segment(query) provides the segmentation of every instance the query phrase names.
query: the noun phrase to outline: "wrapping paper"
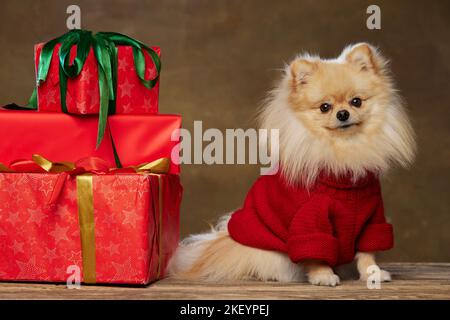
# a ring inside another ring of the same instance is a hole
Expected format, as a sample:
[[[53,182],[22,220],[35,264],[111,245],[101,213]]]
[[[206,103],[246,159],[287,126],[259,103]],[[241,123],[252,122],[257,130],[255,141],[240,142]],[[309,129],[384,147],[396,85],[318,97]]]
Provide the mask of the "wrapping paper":
[[[76,117],[61,113],[46,113],[31,111],[10,111],[0,110],[0,136],[4,138],[0,139],[0,162],[7,165],[18,159],[30,159],[33,154],[41,154],[55,161],[70,161],[74,162],[84,157],[96,156],[106,160],[111,168],[115,166],[114,158],[110,135],[107,133],[100,147],[96,150],[96,141],[98,120],[96,116]],[[175,134],[172,141],[172,133],[181,126],[181,117],[177,115],[114,115],[110,116],[108,121],[117,151],[123,166],[129,166],[136,165],[164,157],[171,158],[172,149],[177,147],[178,138]],[[179,173],[179,166],[172,162],[168,173]]]
[[[182,190],[178,175],[164,174],[104,174],[92,176],[93,200],[95,223],[95,235],[96,283],[129,284],[146,284],[165,275],[166,266],[177,245],[179,238],[179,208]],[[61,174],[49,173],[0,173],[0,280],[66,282],[68,267],[73,266],[80,268],[83,282],[83,257],[80,239],[80,226],[76,178],[68,175],[55,205],[49,206],[44,205],[54,189]]]
[[[124,46],[118,46],[118,66],[116,104],[116,114],[131,114],[158,113],[159,82],[150,90],[144,87],[137,76],[134,63],[132,47]],[[97,62],[92,47],[79,77],[68,80],[67,89],[67,95],[66,99],[68,112],[74,114],[99,114],[99,104],[98,70]],[[38,107],[39,111],[50,112],[62,112],[61,105],[59,83],[59,66],[58,51],[61,45],[59,43],[55,47],[48,75],[47,80],[38,87]],[[156,69],[148,53],[144,51],[146,65],[145,76],[146,79],[153,78],[156,74]],[[38,67],[40,54],[44,43],[35,45],[35,58],[36,74]],[[69,51],[72,61],[76,55],[76,45]],[[159,56],[160,54],[160,47],[152,47]]]

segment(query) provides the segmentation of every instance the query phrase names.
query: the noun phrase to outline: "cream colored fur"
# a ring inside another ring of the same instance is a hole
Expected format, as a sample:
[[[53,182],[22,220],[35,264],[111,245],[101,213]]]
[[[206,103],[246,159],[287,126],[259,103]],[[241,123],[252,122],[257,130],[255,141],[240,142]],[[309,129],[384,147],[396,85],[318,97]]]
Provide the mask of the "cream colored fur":
[[[302,184],[308,187],[315,181],[319,171],[324,170],[337,175],[350,172],[356,180],[368,170],[382,174],[393,164],[408,165],[413,159],[415,151],[414,134],[387,68],[388,63],[374,47],[364,43],[346,47],[337,59],[325,60],[307,54],[299,56],[285,68],[284,75],[276,89],[271,92],[259,115],[260,127],[271,129],[280,129],[280,159],[283,176],[292,184]],[[292,262],[286,254],[243,246],[231,239],[227,231],[227,223],[230,215],[226,215],[208,233],[193,235],[183,240],[169,266],[169,272],[174,277],[212,281],[236,280],[250,278],[280,281],[299,281],[303,279],[303,268],[310,283],[317,285],[335,286],[340,283],[339,278],[329,266],[319,261],[305,261],[302,267]],[[341,129],[336,121],[335,110],[323,115],[317,109],[324,99],[349,110],[356,124],[349,129]],[[367,267],[376,263],[373,253],[359,253],[355,256],[362,281],[367,279]],[[365,108],[356,108],[347,107],[346,102],[354,94],[364,95]],[[383,270],[382,281],[390,281],[390,274]]]
[[[225,215],[209,233],[196,235],[192,235],[182,241],[175,256],[172,260],[169,269],[172,276],[190,279],[199,279],[207,281],[220,281],[246,279],[256,278],[261,280],[286,282],[299,281],[302,279],[301,267],[294,263],[284,254],[277,252],[258,249],[245,246],[234,241],[228,234],[227,229],[227,225],[230,215]]]

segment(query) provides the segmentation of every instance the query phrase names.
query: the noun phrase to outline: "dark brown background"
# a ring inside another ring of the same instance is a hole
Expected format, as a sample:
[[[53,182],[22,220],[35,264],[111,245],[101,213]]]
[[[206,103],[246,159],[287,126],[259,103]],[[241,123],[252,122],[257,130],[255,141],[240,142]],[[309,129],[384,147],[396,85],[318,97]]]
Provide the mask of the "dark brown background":
[[[393,170],[383,182],[386,211],[395,226],[396,234],[396,248],[383,256],[383,260],[404,261],[450,261],[450,213],[449,181],[450,177],[450,86],[450,1],[375,1],[382,9],[382,30],[371,31],[366,28],[366,9],[373,1],[247,1],[243,0],[99,1],[72,1],[1,0],[0,5],[0,103],[25,102],[33,85],[33,44],[60,35],[66,31],[66,6],[77,3],[82,8],[82,27],[98,31],[114,31],[124,33],[150,44],[161,45],[163,52],[163,66],[160,107],[162,113],[179,113],[183,115],[185,128],[192,129],[194,120],[203,120],[203,128],[247,128],[252,126],[256,108],[279,74],[278,69],[297,53],[304,50],[330,57],[337,55],[347,43],[367,41],[379,46],[385,54],[392,59],[392,67],[401,90],[408,103],[418,138],[419,152],[415,165],[409,170]],[[182,174],[185,190],[181,221],[181,235],[203,230],[219,215],[240,206],[248,189],[259,173],[259,166],[245,165],[225,166],[185,165]]]

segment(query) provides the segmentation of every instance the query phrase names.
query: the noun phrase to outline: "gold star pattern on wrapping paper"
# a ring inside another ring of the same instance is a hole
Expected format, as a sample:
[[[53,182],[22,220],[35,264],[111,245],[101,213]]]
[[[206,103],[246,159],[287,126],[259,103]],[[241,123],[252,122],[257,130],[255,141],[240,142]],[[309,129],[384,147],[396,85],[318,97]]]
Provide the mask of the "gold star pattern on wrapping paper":
[[[125,104],[123,104],[123,112],[126,113],[130,113],[130,112],[132,108],[131,109],[131,104],[129,103]]]
[[[146,112],[148,112],[152,111],[152,110],[154,106],[153,107],[153,102],[154,98],[153,100],[150,96],[149,98],[145,98],[144,101],[144,105],[143,107]]]
[[[28,235],[28,230],[26,230],[23,228],[23,224],[19,224],[19,227],[15,227],[14,232],[15,236],[17,236],[19,238],[26,238]]]
[[[23,190],[24,185],[30,186],[28,187],[33,190],[37,189],[36,180],[34,179],[32,179],[25,174],[19,173],[17,173],[17,178],[16,178],[13,180],[8,181],[9,188],[5,191],[7,191],[12,188],[16,189],[17,188],[22,187]]]
[[[47,92],[45,96],[44,97],[45,100],[47,105],[57,104],[56,103],[56,97],[55,99],[56,94],[56,90],[52,88],[50,88]]]
[[[68,240],[67,231],[68,233],[68,227],[60,227],[57,223],[55,226],[55,229],[51,232],[48,233],[54,238],[56,243],[58,244],[59,242],[64,240]]]
[[[115,273],[111,281],[122,281],[137,278],[135,277],[139,274],[139,270],[135,269],[131,261],[131,257],[127,257],[129,258],[122,264],[114,262],[112,262],[112,264],[115,270]]]
[[[52,249],[46,248],[46,252],[43,257],[48,261],[50,262],[48,263],[53,263],[53,259],[54,260],[59,256],[56,253],[56,247]]]
[[[92,72],[88,69],[83,69],[82,73],[81,71],[80,80],[82,82],[90,82],[92,77],[93,77]]]
[[[119,254],[119,244],[116,244],[112,242],[110,242],[108,246],[104,247],[104,249],[108,251],[110,255],[111,256],[115,254]]]
[[[14,239],[13,245],[9,247],[14,250],[13,251],[14,255],[15,255],[19,252],[23,253],[24,252],[23,249],[24,244],[23,242],[19,242],[15,240]]]
[[[100,228],[96,228],[94,232],[95,232],[95,237],[98,238],[104,237],[103,230]],[[97,218],[95,221],[95,225],[98,225]]]
[[[73,265],[81,266],[82,258],[81,251],[69,251],[71,252],[65,255],[64,256],[67,261]]]
[[[40,185],[39,191],[40,191],[47,197],[53,190],[53,181],[46,181],[42,180],[41,183],[41,187]]]
[[[113,188],[118,190],[120,195],[123,195],[124,193],[124,189],[128,190],[129,186],[130,188],[129,181],[129,177],[125,176],[121,176],[117,175],[112,184],[112,186]],[[117,191],[114,192],[117,194]]]
[[[138,193],[138,198],[143,198],[144,196],[148,196],[147,195],[150,191],[149,189],[145,187],[140,187],[142,188],[137,188],[139,189],[135,191]]]
[[[17,279],[28,278],[34,278],[45,273],[45,269],[40,266],[36,264],[36,258],[37,257],[33,256],[27,262],[23,261],[20,261],[16,260],[16,264],[18,265],[20,270],[18,275],[16,277]]]
[[[149,254],[149,248],[144,248],[139,250],[140,251],[139,255],[138,260],[144,262],[142,263],[147,263],[149,258],[148,256]]]
[[[12,184],[10,188],[6,189],[6,191],[10,197],[15,194],[18,194],[18,192],[16,188],[16,184]],[[16,197],[12,198],[15,199],[15,198]]]
[[[76,188],[71,188],[66,194],[65,200],[66,199],[72,202],[76,202],[77,200],[77,193]]]
[[[42,175],[39,173],[23,173],[19,179],[19,183],[22,184],[26,183],[27,184],[31,184],[31,186],[33,189],[34,190],[38,190],[40,185],[42,181]]]
[[[125,80],[120,86],[119,84],[119,88],[121,92],[121,98],[125,96],[131,97],[131,90],[133,89],[134,85],[134,84],[129,83],[128,80]]]
[[[114,195],[114,192],[110,187],[102,185],[100,189],[99,187],[99,192],[103,195],[104,199],[108,201],[109,202]]]
[[[54,275],[59,278],[66,279],[67,274],[66,271],[66,267],[65,269],[62,265],[62,267],[55,267],[54,270]]]
[[[11,212],[6,220],[11,224],[15,226],[17,222],[19,222],[20,221],[19,212],[15,211],[17,212]]]
[[[122,212],[124,216],[124,218],[122,222],[122,225],[128,224],[133,226],[134,229],[136,226],[137,221],[141,220],[143,218],[139,216],[135,210],[122,210]]]
[[[62,221],[69,222],[73,222],[77,219],[76,218],[75,214],[68,209],[68,205],[61,205],[60,207],[59,205],[55,213]]]
[[[30,223],[35,223],[40,227],[42,223],[42,220],[46,219],[48,216],[43,212],[41,210],[27,209],[29,216],[27,223],[32,224]]]
[[[104,217],[103,221],[104,222],[102,223],[106,225],[108,229],[111,229],[112,226],[117,224],[116,220],[114,219],[113,215],[109,214],[108,214]]]
[[[70,235],[72,238],[79,238],[80,236],[80,232],[79,228],[78,228],[74,230]]]
[[[118,60],[118,70],[126,72],[129,67],[129,65],[127,61],[125,60],[127,59],[122,58]]]
[[[67,106],[72,105],[73,99],[69,91],[67,91],[66,94],[66,104]]]

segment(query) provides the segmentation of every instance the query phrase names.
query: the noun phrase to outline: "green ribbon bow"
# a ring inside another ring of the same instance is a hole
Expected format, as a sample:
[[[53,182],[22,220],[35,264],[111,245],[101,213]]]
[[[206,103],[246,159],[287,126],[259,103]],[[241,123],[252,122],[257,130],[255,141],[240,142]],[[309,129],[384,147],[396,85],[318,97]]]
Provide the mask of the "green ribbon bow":
[[[107,123],[107,118],[109,114],[114,114],[116,109],[115,100],[117,81],[117,58],[118,54],[117,45],[124,45],[132,47],[135,67],[137,75],[141,82],[146,88],[151,89],[155,86],[158,80],[161,68],[160,58],[153,49],[138,41],[122,34],[111,32],[99,32],[94,35],[91,31],[83,30],[73,30],[61,36],[46,43],[42,49],[38,68],[37,83],[38,86],[46,80],[54,49],[57,44],[61,43],[59,54],[59,70],[60,84],[61,106],[63,112],[68,113],[66,102],[67,82],[68,78],[74,78],[78,76],[82,70],[87,57],[92,46],[98,65],[99,86],[100,98],[99,121],[97,140],[97,147],[99,146],[104,136]],[[146,68],[143,50],[149,53],[157,70],[156,78],[145,80],[145,72]],[[70,54],[71,48],[77,44],[77,52],[75,60],[70,65]]]
[[[118,45],[131,46],[133,50],[133,55],[136,72],[141,83],[148,89],[152,89],[157,83],[161,69],[161,62],[157,53],[151,48],[141,42],[119,33],[109,32],[99,32],[95,34],[90,31],[75,29],[46,43],[43,47],[40,55],[37,78],[37,86],[46,81],[55,46],[60,43],[59,55],[59,71],[61,106],[63,112],[68,113],[66,98],[68,78],[76,78],[81,72],[91,48],[93,48],[98,65],[99,88],[100,98],[99,120],[96,147],[98,148],[102,141],[108,124],[108,115],[115,114],[117,85]],[[157,71],[156,76],[152,79],[145,80],[146,65],[143,49],[150,55]],[[26,106],[8,105],[10,109],[38,109],[36,87]],[[70,54],[71,48],[76,44],[77,48],[75,60],[70,64]],[[117,167],[121,167],[119,158],[111,136],[112,144]]]

